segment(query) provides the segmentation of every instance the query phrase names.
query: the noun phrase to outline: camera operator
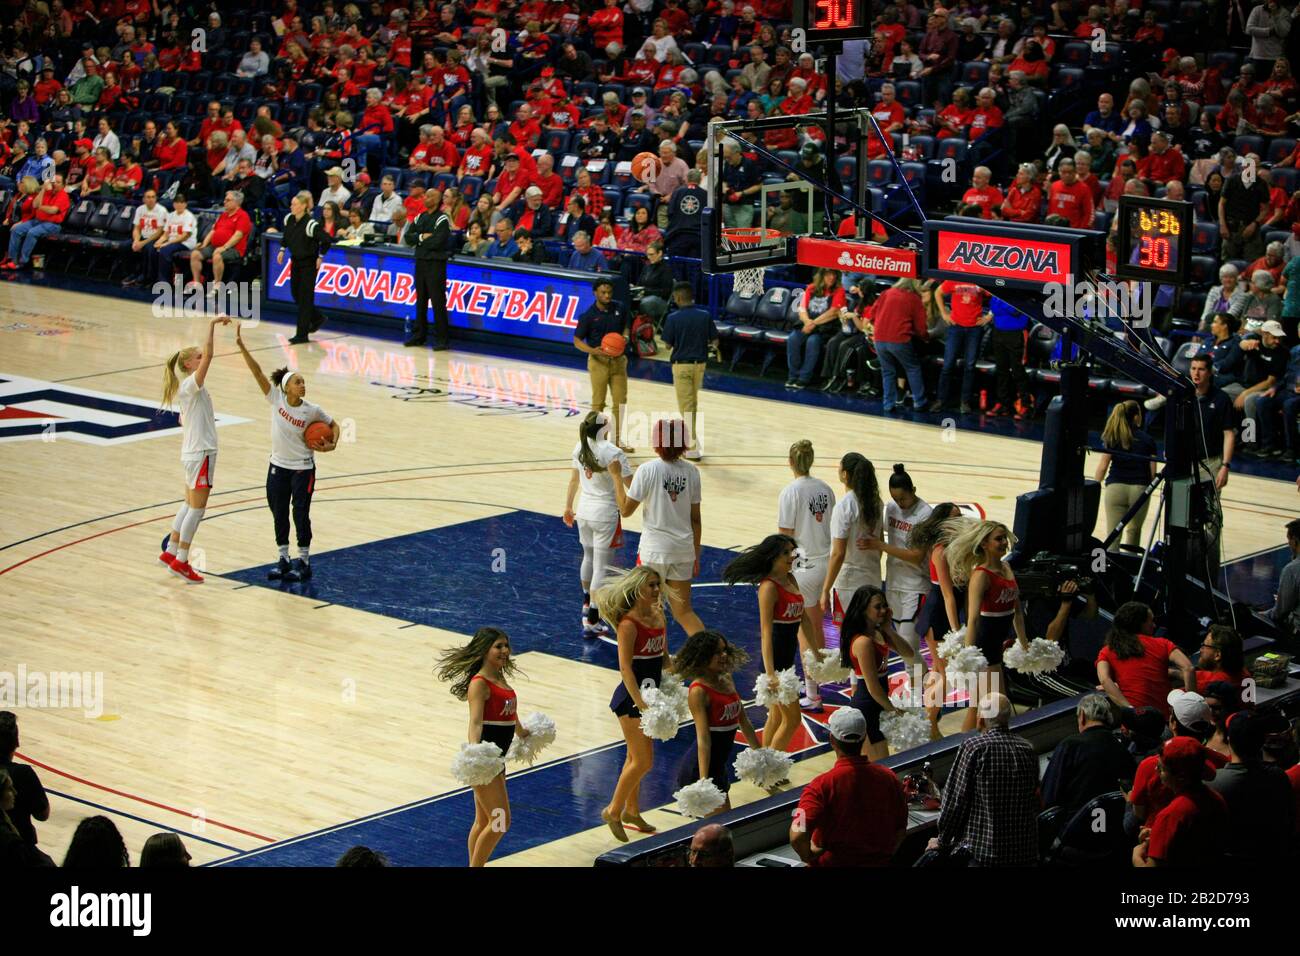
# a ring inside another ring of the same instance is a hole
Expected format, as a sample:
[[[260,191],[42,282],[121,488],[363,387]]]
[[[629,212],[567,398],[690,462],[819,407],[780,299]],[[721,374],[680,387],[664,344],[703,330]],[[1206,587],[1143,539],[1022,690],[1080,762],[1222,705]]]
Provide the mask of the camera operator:
[[[1049,592],[1022,593],[1025,609],[1027,632],[1032,636],[1042,636],[1057,643],[1067,655],[1058,673],[1067,675],[1077,664],[1079,677],[1086,682],[1091,680],[1091,655],[1086,652],[1079,654],[1071,653],[1070,623],[1073,618],[1092,619],[1097,617],[1098,607],[1091,580],[1082,576],[1069,575],[1057,585],[1054,594]],[[1032,675],[1017,675],[1020,680],[1030,680]],[[1090,690],[1094,682],[1088,682],[1087,686]]]

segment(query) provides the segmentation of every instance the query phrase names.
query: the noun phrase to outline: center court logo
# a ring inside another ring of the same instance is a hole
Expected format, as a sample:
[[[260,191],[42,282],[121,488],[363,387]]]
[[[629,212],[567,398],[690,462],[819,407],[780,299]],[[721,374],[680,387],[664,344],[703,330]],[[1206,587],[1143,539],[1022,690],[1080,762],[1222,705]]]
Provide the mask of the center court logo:
[[[51,896],[50,926],[58,928],[99,927],[131,927],[134,936],[148,936],[151,932],[151,893],[82,893],[75,884],[68,893],[57,893]]]
[[[87,718],[96,719],[103,714],[103,672],[50,672],[30,671],[21,663],[16,672],[0,671],[0,710],[33,709],[80,709]]]

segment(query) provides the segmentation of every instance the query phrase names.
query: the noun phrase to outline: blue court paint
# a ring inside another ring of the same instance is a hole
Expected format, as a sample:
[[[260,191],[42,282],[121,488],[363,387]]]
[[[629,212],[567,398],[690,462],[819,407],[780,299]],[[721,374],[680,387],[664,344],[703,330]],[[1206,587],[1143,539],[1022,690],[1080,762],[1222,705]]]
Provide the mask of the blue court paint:
[[[59,791],[47,789],[46,793],[55,796],[99,810],[112,815],[121,817],[145,824],[151,827],[175,833],[187,840],[194,840],[238,853],[239,848],[214,840],[196,833],[191,830],[184,830],[101,804],[65,793]]]
[[[560,518],[527,511],[514,512],[312,555],[313,579],[306,583],[281,585],[266,579],[271,563],[224,575],[242,582],[310,597],[319,605],[329,603],[360,609],[403,621],[428,625],[470,636],[483,625],[499,626],[510,634],[515,653],[537,651],[617,670],[617,649],[603,641],[583,639],[581,625],[580,548],[576,529],[566,528]],[[727,622],[726,635],[749,652],[751,661],[738,677],[738,688],[747,695],[762,667],[758,644],[758,611],[753,587],[702,587],[693,591],[693,605],[705,623]],[[718,581],[723,567],[735,553],[705,546],[701,559],[700,582]],[[620,566],[630,567],[635,563],[638,534],[626,531]],[[668,634],[670,651],[680,647],[685,634],[671,623]],[[618,679],[611,673],[610,694]]]

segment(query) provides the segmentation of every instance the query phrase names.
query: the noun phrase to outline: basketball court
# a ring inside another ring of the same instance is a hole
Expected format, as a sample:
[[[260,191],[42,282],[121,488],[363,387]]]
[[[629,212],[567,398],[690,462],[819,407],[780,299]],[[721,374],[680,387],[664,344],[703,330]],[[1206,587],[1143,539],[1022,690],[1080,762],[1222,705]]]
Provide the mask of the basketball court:
[[[273,320],[247,330],[243,338],[266,372],[286,364],[306,376],[308,397],[342,422],[344,443],[318,461],[311,582],[280,586],[265,577],[276,552],[263,491],[269,447],[268,406],[236,350],[232,329],[220,329],[207,386],[218,414],[220,454],[213,495],[196,541],[207,583],[189,587],[158,564],[156,551],[180,500],[179,429],[156,413],[165,358],[203,336],[202,320],[154,318],[147,305],[9,283],[1,286],[3,407],[0,411],[0,597],[6,610],[3,669],[32,675],[89,674],[77,706],[18,707],[23,757],[37,765],[54,807],[51,820],[38,826],[43,849],[59,860],[79,819],[102,812],[118,823],[134,861],[146,837],[164,828],[181,832],[196,863],[329,865],[345,847],[364,842],[401,864],[463,865],[472,800],[448,770],[466,730],[466,707],[433,677],[434,655],[489,624],[509,632],[523,673],[514,681],[524,715],[538,709],[555,718],[560,736],[535,767],[508,774],[514,821],[492,864],[588,865],[615,842],[599,819],[623,759],[622,735],[606,704],[618,679],[613,647],[581,638],[578,537],[561,522],[570,455],[591,392],[581,357],[477,345],[437,354],[400,348],[396,341],[330,328],[308,347],[288,348],[292,326]],[[719,570],[733,552],[775,531],[777,494],[791,476],[785,460],[791,442],[808,437],[818,452],[815,473],[838,489],[835,462],[848,450],[862,451],[881,468],[905,461],[925,501],[979,501],[991,517],[1011,523],[1017,495],[1038,487],[1041,428],[1023,423],[884,418],[867,403],[805,392],[793,400],[776,383],[709,373],[701,406],[704,558],[694,597],[700,616],[757,656],[757,615],[752,593],[719,585]],[[1295,491],[1290,483],[1234,473],[1223,497],[1225,561],[1269,553],[1279,546]],[[637,362],[630,390],[630,441],[645,460],[649,421],[676,408],[665,363]],[[689,731],[657,749],[641,800],[660,829],[687,822],[671,808],[676,772],[691,744]],[[805,782],[828,763],[822,715],[805,719],[793,784]],[[623,564],[633,562],[640,515],[629,520]],[[765,795],[741,782],[731,792],[737,805]],[[737,682],[743,693],[753,688],[753,663]],[[671,624],[670,650],[684,638]]]

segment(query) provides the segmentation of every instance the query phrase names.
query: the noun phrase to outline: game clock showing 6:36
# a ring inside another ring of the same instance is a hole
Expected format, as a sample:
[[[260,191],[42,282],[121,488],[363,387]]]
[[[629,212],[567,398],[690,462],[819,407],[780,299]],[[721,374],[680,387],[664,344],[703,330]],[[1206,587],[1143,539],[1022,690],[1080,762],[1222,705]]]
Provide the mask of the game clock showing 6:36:
[[[1181,201],[1125,195],[1120,198],[1118,210],[1116,274],[1118,278],[1150,281],[1173,285],[1183,285],[1187,279],[1192,243],[1192,203]]]
[[[805,32],[806,43],[809,50],[822,43],[871,38],[872,34],[869,0],[794,0],[793,26]]]

